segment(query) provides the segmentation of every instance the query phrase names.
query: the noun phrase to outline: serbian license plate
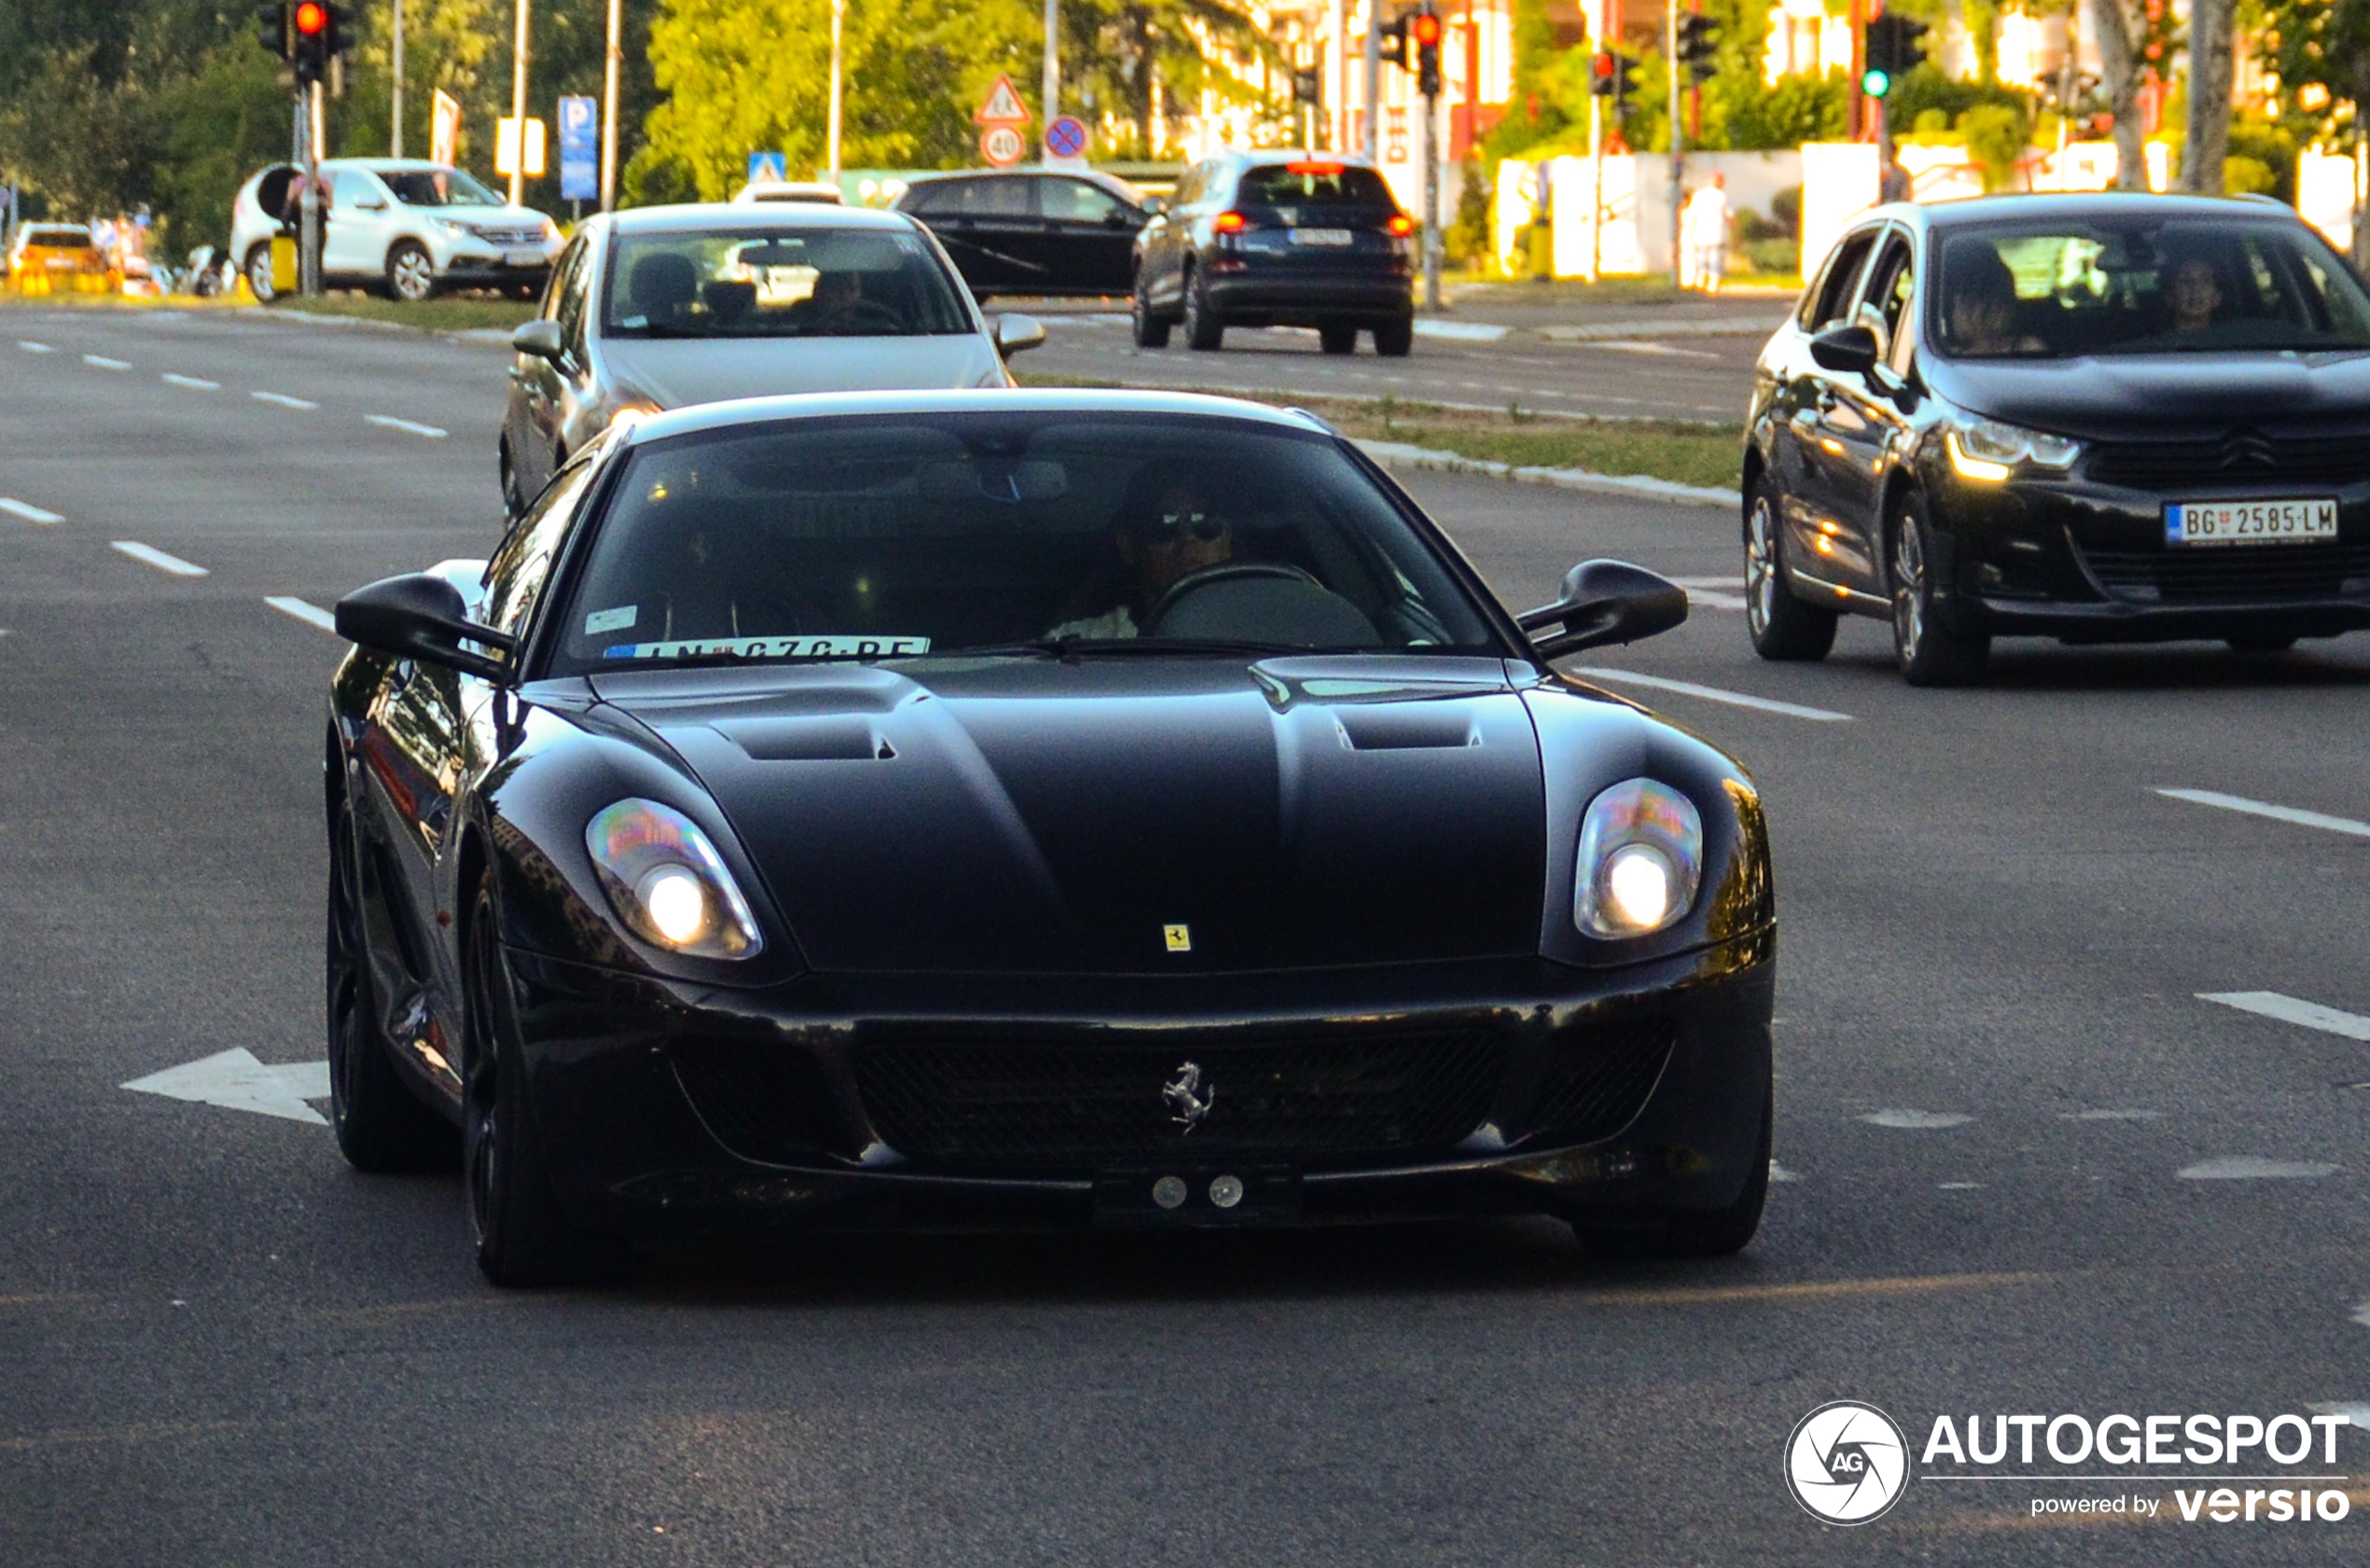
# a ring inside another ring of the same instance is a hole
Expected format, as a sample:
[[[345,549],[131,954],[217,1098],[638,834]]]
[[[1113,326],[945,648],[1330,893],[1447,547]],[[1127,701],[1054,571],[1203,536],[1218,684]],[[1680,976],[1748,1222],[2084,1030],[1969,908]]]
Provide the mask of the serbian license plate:
[[[1354,243],[1354,235],[1350,229],[1335,228],[1294,228],[1289,230],[1290,242],[1296,246],[1317,246],[1346,247]]]
[[[507,266],[517,268],[537,267],[544,264],[545,258],[542,251],[535,249],[514,249],[505,252],[504,261]]]
[[[2332,498],[2168,504],[2165,509],[2166,538],[2168,545],[2203,546],[2275,544],[2335,539],[2338,534],[2337,502]]]

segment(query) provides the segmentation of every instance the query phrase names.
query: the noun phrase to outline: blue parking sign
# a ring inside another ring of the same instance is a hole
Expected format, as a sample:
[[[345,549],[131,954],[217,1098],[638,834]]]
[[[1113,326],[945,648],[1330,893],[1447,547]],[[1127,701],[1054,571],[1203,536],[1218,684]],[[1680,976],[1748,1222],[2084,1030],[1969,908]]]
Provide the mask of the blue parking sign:
[[[747,161],[747,182],[753,184],[763,182],[778,183],[787,181],[787,155],[777,151],[750,152]]]
[[[597,199],[599,192],[599,149],[597,100],[591,96],[563,96],[559,101],[559,121],[561,200],[578,201]]]

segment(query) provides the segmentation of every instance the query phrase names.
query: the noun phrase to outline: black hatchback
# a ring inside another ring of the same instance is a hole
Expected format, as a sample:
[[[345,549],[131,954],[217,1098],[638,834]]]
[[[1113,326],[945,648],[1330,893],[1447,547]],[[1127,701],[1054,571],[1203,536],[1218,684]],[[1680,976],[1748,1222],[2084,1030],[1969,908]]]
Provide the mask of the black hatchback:
[[[1131,286],[1133,243],[1150,215],[1150,204],[1142,194],[1117,178],[1090,173],[1010,170],[918,177],[892,203],[930,229],[976,296],[1119,296]]]
[[[1381,173],[1362,160],[1296,154],[1228,152],[1197,163],[1181,177],[1171,209],[1154,215],[1136,240],[1132,309],[1136,343],[1144,348],[1165,347],[1173,325],[1182,324],[1190,348],[1217,351],[1229,326],[1315,327],[1325,354],[1352,354],[1360,328],[1372,330],[1377,354],[1403,357],[1412,347],[1414,220],[1401,210]]]

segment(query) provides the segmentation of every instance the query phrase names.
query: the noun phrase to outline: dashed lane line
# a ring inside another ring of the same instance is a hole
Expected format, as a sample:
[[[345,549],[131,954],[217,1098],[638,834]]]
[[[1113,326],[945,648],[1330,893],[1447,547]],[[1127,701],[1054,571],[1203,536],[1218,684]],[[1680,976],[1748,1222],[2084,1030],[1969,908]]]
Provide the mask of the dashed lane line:
[[[264,602],[272,607],[286,615],[325,631],[335,631],[335,619],[332,613],[300,598],[286,596],[267,596]]]
[[[249,394],[254,399],[286,408],[301,410],[314,410],[319,407],[318,403],[289,395],[265,391],[256,391]]]
[[[2154,792],[2162,796],[2207,806],[2370,839],[2370,823],[2265,802],[2209,790],[2158,787]]]
[[[174,373],[162,373],[159,379],[165,383],[191,390],[209,391],[219,390],[221,382]]]
[[[1591,666],[1573,670],[1574,674],[1583,679],[1632,684],[1682,694],[1711,701],[1818,722],[1849,722],[1854,716],[1847,714],[1634,672]]]
[[[2365,1043],[2370,1043],[2370,1017],[2365,1017],[2272,992],[2260,991],[2220,993],[2195,993],[2198,999]]]
[[[55,525],[64,520],[61,515],[33,505],[11,498],[0,497],[0,511],[28,522],[43,525]]]
[[[2180,1179],[2197,1181],[2245,1180],[2319,1179],[2333,1174],[2340,1168],[2333,1163],[2275,1159],[2256,1155],[2213,1158],[2183,1168],[2176,1173]]]
[[[32,340],[19,340],[16,344],[21,351],[38,354],[46,354],[55,352],[51,345]]]
[[[443,429],[391,416],[372,414],[365,417],[369,423],[383,427],[401,431],[428,438],[445,438],[449,433]]]
[[[207,569],[138,541],[111,540],[112,548],[124,554],[174,576],[193,577],[209,575]]]
[[[86,354],[81,356],[83,363],[91,367],[114,371],[125,371],[132,368],[130,362],[95,354]]]

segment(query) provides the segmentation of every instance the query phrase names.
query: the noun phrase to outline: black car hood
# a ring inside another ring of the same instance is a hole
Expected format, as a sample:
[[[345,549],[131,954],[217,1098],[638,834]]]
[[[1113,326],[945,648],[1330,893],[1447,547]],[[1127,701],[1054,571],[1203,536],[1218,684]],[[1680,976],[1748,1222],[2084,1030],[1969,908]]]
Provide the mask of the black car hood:
[[[816,968],[1021,972],[1210,972],[1536,953],[1544,873],[1544,813],[1538,739],[1497,660],[1406,659],[1234,660],[1080,659],[932,660],[903,672],[841,665],[596,677],[601,696],[651,728],[717,801]],[[1185,926],[1191,947],[1171,947],[1170,926]]]
[[[2189,431],[2219,433],[2234,425],[2279,421],[2324,424],[2370,423],[2370,354],[2354,352],[2311,354],[2262,352],[2205,354],[2128,354],[2021,362],[1929,361],[1920,368],[1926,382],[1945,399],[1974,413],[2071,436],[2103,438],[2142,437],[2173,437]]]

